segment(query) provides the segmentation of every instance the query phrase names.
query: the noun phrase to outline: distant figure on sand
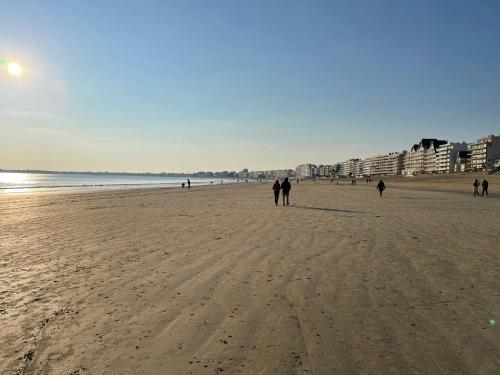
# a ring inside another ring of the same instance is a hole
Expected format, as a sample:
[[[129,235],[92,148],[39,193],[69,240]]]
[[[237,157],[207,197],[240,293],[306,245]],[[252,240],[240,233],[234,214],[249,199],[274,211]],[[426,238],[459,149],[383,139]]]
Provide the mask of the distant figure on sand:
[[[474,178],[473,185],[473,195],[474,197],[479,196],[479,192],[478,190],[479,186],[479,182],[477,178]]]
[[[282,184],[281,183],[281,188],[283,192],[283,206],[285,206],[285,196],[286,198],[286,204],[289,205],[289,193],[291,189],[291,185],[288,179],[289,178],[285,178]]]
[[[482,191],[481,196],[484,196],[485,192],[487,197],[488,197],[488,184],[489,184],[487,180],[484,178],[483,178],[482,182],[481,186],[482,184]]]
[[[280,193],[281,187],[279,180],[276,180],[272,187],[272,188],[274,192],[275,205],[278,206],[279,197]]]
[[[189,190],[190,188],[191,183],[189,179],[187,179],[188,187]]]
[[[379,190],[380,196],[381,197],[383,196],[383,192],[385,189],[386,188],[384,183],[381,179],[377,185],[377,189]]]
[[[185,185],[184,181],[182,184],[182,189],[184,189]]]

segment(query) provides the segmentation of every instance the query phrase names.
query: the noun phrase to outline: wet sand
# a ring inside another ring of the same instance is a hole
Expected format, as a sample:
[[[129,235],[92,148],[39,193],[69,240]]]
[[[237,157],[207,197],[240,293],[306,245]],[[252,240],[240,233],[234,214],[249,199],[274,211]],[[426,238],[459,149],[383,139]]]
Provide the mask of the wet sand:
[[[471,198],[471,194],[421,191],[421,181],[399,183],[387,179],[388,191],[379,199],[374,183],[354,186],[319,183],[293,184],[290,207],[274,207],[271,184],[203,187],[191,189],[157,189],[57,195],[0,196],[0,374],[42,374],[475,374],[497,374],[500,367],[500,198]],[[492,193],[498,184],[490,179]],[[455,190],[444,183],[441,190]]]

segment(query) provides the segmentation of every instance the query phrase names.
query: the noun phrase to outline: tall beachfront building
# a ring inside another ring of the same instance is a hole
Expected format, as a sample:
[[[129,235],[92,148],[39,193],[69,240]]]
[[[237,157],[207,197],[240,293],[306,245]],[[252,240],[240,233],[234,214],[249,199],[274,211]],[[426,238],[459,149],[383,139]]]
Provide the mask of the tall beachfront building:
[[[469,172],[470,170],[470,157],[471,151],[469,150],[465,150],[467,151],[459,151],[456,157],[455,161],[454,172]]]
[[[249,178],[260,179],[265,178],[265,171],[249,171],[248,174]]]
[[[340,166],[338,174],[342,177],[361,177],[362,175],[361,159],[357,158],[355,159],[350,159],[346,161],[340,163]]]
[[[500,135],[488,135],[490,136],[483,137],[477,140],[470,145],[471,156],[470,157],[470,169],[474,171],[489,171],[494,169],[494,164],[496,159],[500,159]]]
[[[402,173],[403,165],[403,161],[406,154],[406,150],[402,152],[394,152],[382,155],[378,155],[369,157],[362,160],[361,164],[362,168],[362,175],[367,176],[373,176],[377,175],[392,176],[400,175]]]
[[[246,168],[245,167],[242,171],[238,172],[238,177],[242,179],[246,179],[249,178],[249,170]]]
[[[404,165],[403,174],[408,175],[412,175],[426,173],[432,173],[437,172],[437,149],[442,145],[448,142],[444,140],[432,139],[423,138],[418,144],[414,144],[404,159]]]
[[[295,168],[295,175],[300,178],[314,177],[319,176],[319,169],[316,165],[307,163],[300,165]]]
[[[319,168],[319,176],[322,177],[333,177],[335,174],[336,170],[334,165],[320,165]]]
[[[451,142],[449,143],[443,144],[438,147],[436,155],[436,167],[438,173],[447,173],[454,172],[457,156],[460,151],[467,151],[468,147],[467,143],[464,142],[460,143],[455,143]]]
[[[281,170],[268,170],[264,171],[265,176],[266,178],[277,179],[283,179],[287,177],[293,177],[294,173],[294,171],[290,169],[285,169]]]

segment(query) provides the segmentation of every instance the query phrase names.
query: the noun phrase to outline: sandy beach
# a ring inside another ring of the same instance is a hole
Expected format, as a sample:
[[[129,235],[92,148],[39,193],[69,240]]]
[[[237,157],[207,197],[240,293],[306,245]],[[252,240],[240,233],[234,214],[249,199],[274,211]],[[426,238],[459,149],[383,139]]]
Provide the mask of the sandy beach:
[[[9,374],[295,374],[499,374],[500,363],[500,177],[490,177],[491,198],[472,198],[470,175],[450,178],[388,179],[384,198],[379,197],[374,184],[361,181],[355,186],[308,182],[292,186],[290,207],[275,207],[270,184],[226,185],[179,189],[151,189],[73,194],[0,195],[0,374]]]

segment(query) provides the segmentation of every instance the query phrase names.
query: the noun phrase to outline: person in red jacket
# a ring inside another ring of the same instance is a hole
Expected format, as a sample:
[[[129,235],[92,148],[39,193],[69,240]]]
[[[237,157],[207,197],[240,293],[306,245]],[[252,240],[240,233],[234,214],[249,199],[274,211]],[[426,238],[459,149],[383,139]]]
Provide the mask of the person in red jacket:
[[[275,203],[276,207],[278,204],[281,187],[279,180],[276,180],[272,188],[274,192]]]

